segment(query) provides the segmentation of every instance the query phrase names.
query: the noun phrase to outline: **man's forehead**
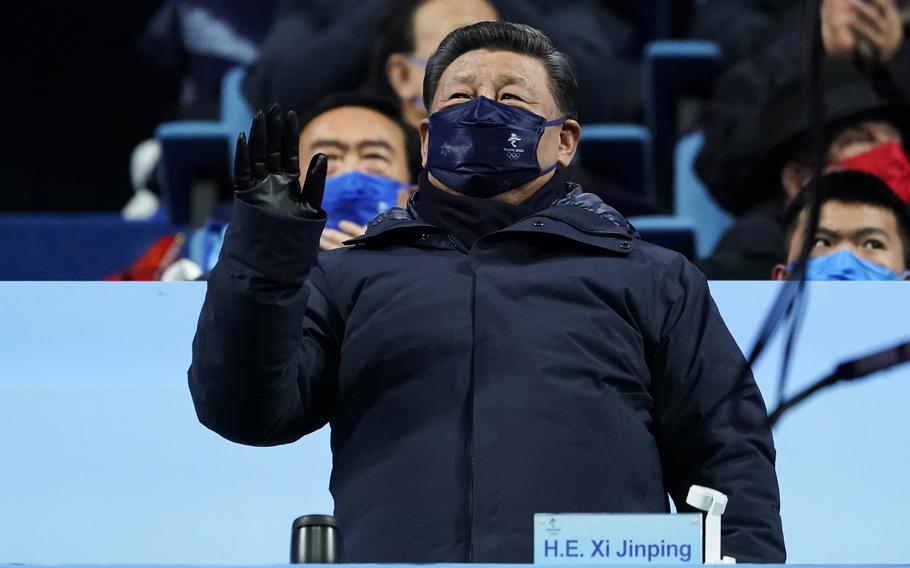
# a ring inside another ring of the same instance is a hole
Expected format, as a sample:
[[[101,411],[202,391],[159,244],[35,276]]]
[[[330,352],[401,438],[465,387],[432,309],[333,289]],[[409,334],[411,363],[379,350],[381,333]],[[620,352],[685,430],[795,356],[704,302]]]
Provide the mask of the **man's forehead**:
[[[837,130],[837,135],[853,131],[886,131],[894,134],[898,136],[900,135],[899,129],[893,121],[885,118],[869,118],[857,120],[845,125]]]
[[[819,227],[833,232],[848,233],[871,228],[877,228],[890,235],[897,236],[897,220],[893,211],[885,207],[869,203],[855,203],[833,200],[829,200],[822,205],[819,222]],[[808,221],[808,211],[804,210],[800,216],[802,226]]]
[[[547,72],[545,67],[539,59],[527,55],[505,50],[493,51],[484,49],[471,51],[464,54],[455,59],[445,70],[441,78],[443,83],[452,83],[461,82],[474,83],[484,81],[489,81],[498,84],[509,83],[520,84],[530,87],[541,85],[542,80],[547,80]]]
[[[353,106],[342,106],[321,113],[308,122],[301,133],[301,140],[308,144],[320,141],[332,140],[347,144],[356,144],[365,140],[384,140],[394,147],[399,148],[404,146],[404,135],[399,125],[383,113],[367,107]]]

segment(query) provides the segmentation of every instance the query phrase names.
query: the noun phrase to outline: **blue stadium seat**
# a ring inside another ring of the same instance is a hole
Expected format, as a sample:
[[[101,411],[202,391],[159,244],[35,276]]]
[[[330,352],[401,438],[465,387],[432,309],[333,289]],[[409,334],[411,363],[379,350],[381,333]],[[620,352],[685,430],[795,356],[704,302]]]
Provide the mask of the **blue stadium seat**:
[[[609,176],[626,188],[649,198],[653,197],[651,176],[652,153],[651,136],[648,130],[642,126],[629,124],[596,124],[584,126],[578,150],[578,162],[586,168]]]
[[[0,222],[0,280],[97,280],[128,267],[160,237],[176,230],[164,221],[148,221],[136,222],[123,220],[118,213],[92,213],[88,214],[1,214]]]
[[[629,219],[630,223],[638,230],[643,240],[678,252],[691,260],[696,259],[696,243],[695,228],[690,220],[666,215],[655,215],[653,216],[634,216]]]
[[[227,72],[222,80],[220,98],[220,121],[233,133],[230,138],[230,157],[232,162],[235,148],[237,135],[242,132],[249,134],[249,129],[253,116],[253,111],[242,94],[242,83],[247,70],[243,67],[235,67]]]
[[[698,131],[685,136],[677,143],[675,155],[674,182],[674,209],[678,218],[689,220],[695,229],[696,243],[696,250],[698,257],[704,257],[710,254],[719,238],[733,224],[733,218],[717,205],[702,182],[697,176],[694,170],[694,161],[704,141],[703,134]]]
[[[707,97],[711,86],[720,68],[720,47],[713,42],[696,40],[661,40],[649,43],[645,49],[643,67],[643,89],[645,122],[652,135],[655,173],[655,185],[658,203],[668,210],[672,206],[673,152],[678,133],[677,122],[678,105],[681,98],[688,95]]]
[[[242,95],[241,86],[245,71],[241,66],[227,72],[222,80],[220,117],[218,121],[179,121],[162,123],[156,130],[155,136],[162,145],[162,162],[159,168],[159,180],[162,186],[162,199],[172,222],[179,224],[189,223],[190,217],[190,189],[195,178],[200,175],[229,176],[232,169],[237,134],[248,130],[252,119],[252,111]]]
[[[208,121],[179,121],[163,123],[156,129],[155,136],[160,141],[162,149],[161,162],[158,169],[161,188],[162,205],[168,210],[170,222],[177,224],[187,224],[190,220],[190,193],[192,182],[200,176],[227,176],[231,170],[232,150],[231,141],[236,134],[227,126],[220,122]]]

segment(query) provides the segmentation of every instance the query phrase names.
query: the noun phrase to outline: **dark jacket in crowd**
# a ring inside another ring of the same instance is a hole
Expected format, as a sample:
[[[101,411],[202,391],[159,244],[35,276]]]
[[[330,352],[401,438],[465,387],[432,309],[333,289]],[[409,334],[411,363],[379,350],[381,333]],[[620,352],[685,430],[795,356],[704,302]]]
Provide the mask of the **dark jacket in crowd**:
[[[695,163],[696,171],[719,204],[736,215],[742,215],[767,201],[777,198],[780,191],[778,172],[759,172],[768,153],[779,150],[780,142],[808,128],[805,53],[809,47],[807,22],[804,16],[803,2],[793,2],[791,9],[783,9],[786,1],[744,2],[743,3],[717,2],[726,11],[744,10],[741,20],[728,14],[731,22],[740,22],[756,4],[781,5],[780,16],[754,32],[746,50],[718,79],[714,92],[699,120],[699,126],[704,130],[705,141]],[[849,61],[829,56],[824,72],[835,88],[844,83],[863,83],[864,93],[833,93],[826,86],[826,110],[828,121],[846,116],[851,108],[876,104],[881,107],[883,100],[910,101],[910,31],[905,27],[905,39],[888,66],[863,67],[858,61],[851,78],[844,69],[852,66]],[[764,177],[773,180],[759,195],[752,187],[744,191],[744,183],[756,173],[773,175]],[[781,90],[795,91],[794,84],[801,84],[802,90],[784,101],[780,100]]]
[[[732,61],[751,50],[757,43],[761,43],[766,35],[773,30],[780,20],[792,17],[794,12],[802,8],[803,0],[710,0],[700,3],[697,7],[691,24],[690,37],[713,41],[719,44],[725,61]]]
[[[189,384],[200,421],[229,440],[259,446],[290,443],[330,422],[334,465],[330,486],[343,535],[346,562],[531,562],[534,512],[668,512],[668,493],[681,511],[691,484],[710,486],[730,496],[723,523],[723,553],[744,562],[783,562],[785,558],[772,441],[762,398],[750,374],[737,380],[744,359],[716,309],[703,276],[680,255],[643,242],[626,220],[595,197],[569,185],[571,192],[548,208],[483,237],[467,251],[445,230],[422,221],[413,205],[380,215],[350,247],[316,255],[323,221],[279,216],[237,200],[219,261],[211,274],[194,344]]]
[[[382,22],[391,3],[386,0],[283,0],[258,60],[249,70],[243,91],[253,108],[267,108],[276,101],[286,108],[302,112],[330,93],[375,86],[383,69],[370,68]],[[640,84],[635,29],[625,18],[611,11],[598,0],[565,0],[555,3],[550,0],[490,0],[502,19],[532,25],[547,33],[557,47],[573,60],[580,84],[580,117],[587,122],[633,118],[640,108]]]

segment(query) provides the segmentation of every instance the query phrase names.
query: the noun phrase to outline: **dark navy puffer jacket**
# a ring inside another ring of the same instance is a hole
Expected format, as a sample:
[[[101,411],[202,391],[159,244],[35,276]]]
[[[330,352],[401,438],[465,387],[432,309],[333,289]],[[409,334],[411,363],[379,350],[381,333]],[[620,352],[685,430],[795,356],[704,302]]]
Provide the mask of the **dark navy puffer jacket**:
[[[702,275],[680,255],[641,241],[625,219],[593,196],[571,187],[568,196],[542,212],[482,238],[466,252],[442,229],[423,223],[412,210],[395,209],[375,220],[352,246],[316,256],[322,222],[279,216],[237,201],[219,262],[211,274],[194,344],[189,384],[200,421],[229,440],[252,445],[286,444],[330,422],[334,466],[330,486],[343,532],[346,562],[531,562],[534,512],[666,512],[669,494],[681,510],[691,484],[710,486],[729,495],[723,530],[723,553],[744,562],[785,561],[772,442],[762,398],[753,380],[736,381],[744,359],[718,313]]]

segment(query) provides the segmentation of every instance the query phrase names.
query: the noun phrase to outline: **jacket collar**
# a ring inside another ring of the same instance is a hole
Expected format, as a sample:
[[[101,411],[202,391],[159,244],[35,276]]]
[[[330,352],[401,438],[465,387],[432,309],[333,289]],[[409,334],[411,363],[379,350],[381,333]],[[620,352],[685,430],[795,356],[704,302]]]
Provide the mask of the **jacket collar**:
[[[619,213],[595,195],[586,192],[576,183],[566,183],[567,194],[549,207],[510,226],[485,237],[513,232],[548,234],[599,247],[621,254],[628,254],[634,247],[633,241],[640,238],[636,229]],[[448,234],[444,229],[427,223],[421,219],[414,206],[412,197],[406,208],[393,208],[377,217],[370,222],[364,235],[347,241],[345,244],[360,246],[412,242],[418,239],[426,239],[428,234]]]

